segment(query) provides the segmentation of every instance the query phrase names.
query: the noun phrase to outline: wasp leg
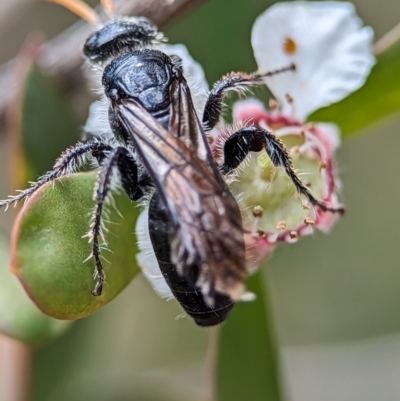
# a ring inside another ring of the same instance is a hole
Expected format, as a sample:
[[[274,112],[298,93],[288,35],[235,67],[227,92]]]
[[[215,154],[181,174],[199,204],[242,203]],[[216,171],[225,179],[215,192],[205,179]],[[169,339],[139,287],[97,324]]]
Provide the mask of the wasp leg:
[[[214,84],[206,102],[204,109],[202,122],[206,131],[211,130],[218,122],[220,118],[222,110],[224,96],[230,91],[235,91],[239,92],[243,91],[248,87],[263,84],[265,78],[285,72],[295,70],[294,64],[290,65],[291,66],[264,73],[253,73],[249,74],[238,72],[233,72],[226,75]]]
[[[233,134],[224,144],[224,163],[221,168],[222,174],[228,174],[238,167],[250,152],[258,152],[265,149],[272,162],[275,167],[282,167],[293,183],[298,193],[306,197],[310,203],[324,211],[328,211],[334,213],[344,213],[344,207],[331,208],[315,198],[312,194],[309,189],[301,180],[294,171],[291,159],[285,146],[274,134],[255,126],[249,126],[241,129]]]
[[[131,200],[137,200],[142,197],[147,187],[151,185],[146,176],[138,180],[138,168],[134,157],[125,147],[115,147],[104,160],[100,172],[95,193],[96,208],[94,214],[94,219],[90,233],[90,236],[93,240],[92,254],[95,260],[97,282],[95,288],[91,293],[95,296],[101,296],[103,285],[105,280],[105,276],[100,258],[100,251],[99,238],[101,235],[101,227],[103,208],[105,202],[110,192],[113,182],[115,170],[118,170],[121,183],[123,188]]]
[[[54,165],[53,170],[48,172],[39,178],[37,182],[32,185],[31,187],[8,199],[0,201],[0,208],[5,206],[6,210],[10,205],[15,204],[21,200],[30,196],[45,184],[63,176],[70,174],[82,165],[85,161],[85,155],[90,152],[97,154],[100,157],[104,157],[105,152],[111,151],[112,147],[108,145],[98,142],[92,142],[88,143],[79,143],[63,152],[59,158],[56,161]]]

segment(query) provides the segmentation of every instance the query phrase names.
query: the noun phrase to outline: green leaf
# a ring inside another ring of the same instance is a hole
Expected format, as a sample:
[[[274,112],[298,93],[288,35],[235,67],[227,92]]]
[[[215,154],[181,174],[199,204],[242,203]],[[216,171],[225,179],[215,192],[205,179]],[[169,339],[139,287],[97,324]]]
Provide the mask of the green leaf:
[[[260,272],[248,279],[248,289],[257,294],[257,298],[254,302],[238,303],[221,329],[217,362],[217,401],[241,401],[245,400],[258,401],[281,401],[277,355],[274,340],[274,332],[268,297]]]
[[[377,64],[373,69],[369,78],[363,87],[340,102],[326,108],[321,109],[311,115],[308,119],[310,121],[328,121],[333,122],[339,125],[341,129],[343,137],[349,137],[375,123],[396,113],[400,112],[400,81],[399,77],[400,67],[400,40],[397,43],[381,54],[377,58]]]
[[[116,206],[124,217],[120,217],[114,207],[109,207],[106,219],[111,222],[105,225],[111,231],[106,234],[108,242],[107,248],[113,252],[102,251],[102,255],[110,262],[103,261],[106,277],[106,282],[101,296],[95,297],[91,295],[95,282],[93,276],[95,265],[93,258],[84,262],[92,252],[92,245],[87,238],[81,238],[89,231],[91,218],[95,205],[93,199],[93,190],[96,180],[96,173],[83,173],[67,177],[45,186],[34,194],[20,213],[13,230],[11,268],[19,278],[30,297],[45,314],[61,319],[77,319],[90,315],[118,295],[138,272],[136,264],[137,242],[134,234],[135,224],[139,211],[125,194],[115,196]]]
[[[62,333],[71,323],[54,319],[40,312],[37,308],[31,301],[18,281],[16,277],[12,275],[8,269],[9,253],[9,245],[5,238],[1,238],[0,245],[0,332],[5,335],[31,345],[38,345]]]
[[[54,81],[42,73],[35,67],[30,70],[26,80],[23,95],[22,124],[22,144],[24,153],[28,167],[28,179],[35,179],[46,171],[51,169],[55,160],[65,149],[78,141],[80,133],[79,125],[75,116],[73,115],[64,95],[59,91]]]

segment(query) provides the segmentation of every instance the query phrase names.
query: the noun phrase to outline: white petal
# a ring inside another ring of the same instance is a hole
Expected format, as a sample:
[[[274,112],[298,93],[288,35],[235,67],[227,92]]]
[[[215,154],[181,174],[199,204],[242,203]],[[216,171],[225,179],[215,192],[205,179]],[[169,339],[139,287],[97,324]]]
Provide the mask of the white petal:
[[[184,45],[180,44],[173,45],[161,45],[159,49],[169,55],[178,55],[182,60],[183,73],[188,83],[192,96],[195,108],[199,116],[202,117],[204,106],[206,101],[209,88],[205,76],[204,71],[200,64],[193,59]]]
[[[313,111],[342,99],[363,85],[375,61],[372,52],[373,30],[369,27],[362,27],[362,21],[356,16],[354,7],[351,3],[330,1],[312,2],[277,3],[257,18],[252,31],[252,43],[255,55],[260,71],[269,71],[295,63],[297,71],[284,73],[268,79],[267,84],[282,107],[285,114],[291,114],[302,121]],[[293,105],[289,104],[286,98],[287,93],[294,99]]]
[[[148,223],[148,208],[145,208],[138,218],[136,226],[136,233],[138,240],[138,246],[140,251],[136,256],[139,267],[141,268],[144,275],[158,295],[163,298],[173,298],[173,295],[162,274],[155,254],[151,244]]]
[[[84,137],[88,136],[95,137],[101,139],[108,139],[113,138],[113,134],[109,122],[108,113],[109,103],[108,99],[104,96],[101,100],[97,100],[92,103],[89,109],[89,114],[88,118],[84,127]]]
[[[341,142],[340,135],[340,131],[338,126],[332,123],[318,123],[314,125],[315,129],[313,130],[314,134],[323,144],[327,157],[332,158],[335,152],[340,146]]]

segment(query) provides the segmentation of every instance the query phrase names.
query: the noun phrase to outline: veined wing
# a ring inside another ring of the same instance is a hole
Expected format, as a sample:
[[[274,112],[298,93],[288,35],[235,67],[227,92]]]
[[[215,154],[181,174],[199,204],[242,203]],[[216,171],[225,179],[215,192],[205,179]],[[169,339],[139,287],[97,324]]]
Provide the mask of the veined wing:
[[[245,266],[245,250],[240,212],[236,202],[214,164],[213,160],[200,158],[188,139],[193,132],[189,122],[179,131],[167,131],[145,110],[136,102],[129,100],[121,100],[113,107],[116,116],[132,139],[145,166],[155,183],[158,193],[166,206],[175,232],[171,242],[171,251],[178,270],[184,276],[189,276],[188,268],[195,263],[200,269],[196,284],[201,290],[206,302],[212,305],[215,291],[228,295],[235,301],[239,298],[244,288]],[[200,135],[199,141],[203,140]]]

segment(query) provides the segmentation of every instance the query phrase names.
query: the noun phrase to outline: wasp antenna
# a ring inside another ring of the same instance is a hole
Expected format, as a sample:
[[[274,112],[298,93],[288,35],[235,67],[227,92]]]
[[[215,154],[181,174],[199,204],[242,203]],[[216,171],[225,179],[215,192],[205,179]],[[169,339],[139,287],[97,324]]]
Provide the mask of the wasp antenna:
[[[263,77],[271,77],[285,72],[292,71],[296,71],[296,66],[293,62],[291,65],[278,69],[263,73],[261,73],[259,74]]]
[[[99,23],[100,19],[97,13],[88,5],[80,0],[44,0],[46,1],[56,3],[64,7],[80,17],[85,20],[92,24],[96,24]]]
[[[107,15],[112,17],[113,16],[115,12],[114,1],[112,0],[101,0],[101,5],[102,3],[103,8]]]

